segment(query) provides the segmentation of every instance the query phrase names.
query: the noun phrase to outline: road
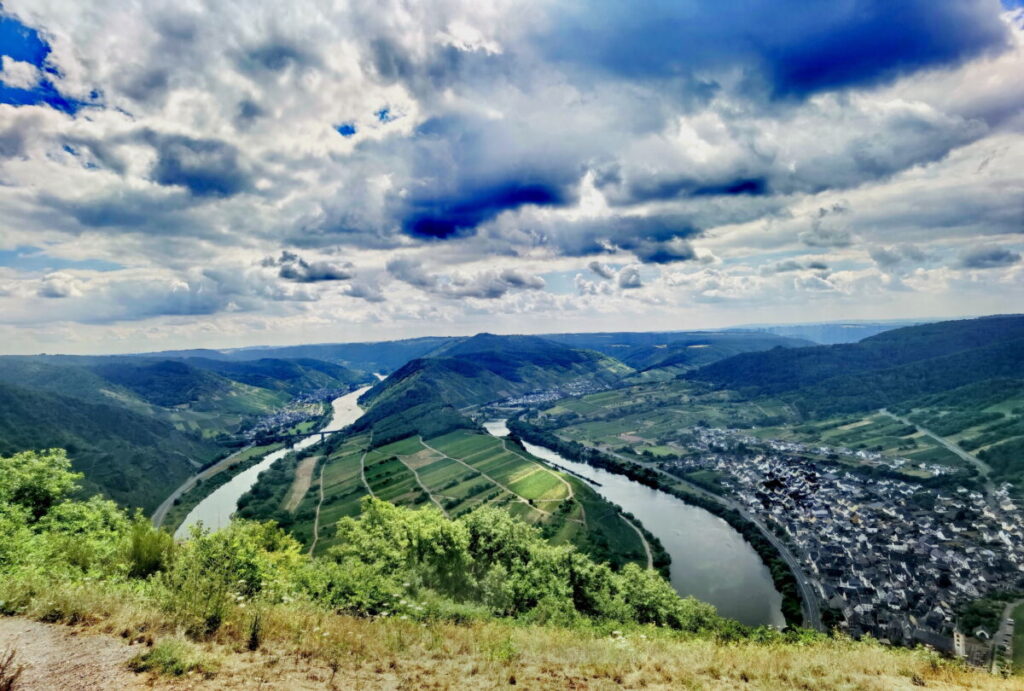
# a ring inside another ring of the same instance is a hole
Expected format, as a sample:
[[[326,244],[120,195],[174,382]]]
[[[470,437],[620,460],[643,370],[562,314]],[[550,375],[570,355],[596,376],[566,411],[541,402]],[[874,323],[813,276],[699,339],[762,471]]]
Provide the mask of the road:
[[[157,508],[153,513],[151,519],[154,527],[160,527],[165,519],[168,512],[178,498],[196,486],[199,479],[205,481],[224,470],[235,462],[237,456],[250,449],[251,445],[243,448],[197,474],[190,477],[169,495]]]
[[[1024,603],[1024,599],[1019,599],[1007,604],[1004,608],[999,626],[992,638],[992,654],[991,672],[998,675],[1005,666],[1008,671],[1012,671],[1013,655],[1013,643],[1015,624],[1012,615],[1015,608]]]
[[[903,417],[882,408],[879,412],[884,415],[903,423],[914,427],[966,462],[974,466],[978,471],[984,482],[986,493],[991,500],[995,493],[995,486],[990,477],[991,467],[973,455],[968,453],[956,445],[928,429]]]
[[[799,590],[805,627],[821,631],[827,631],[822,620],[819,599],[812,579],[806,575],[801,563],[786,544],[773,532],[768,528],[760,518],[735,501],[715,494],[671,474],[654,464],[644,461],[626,457],[606,447],[596,446],[600,451],[627,462],[632,462],[655,471],[669,479],[674,484],[681,484],[698,496],[714,501],[728,508],[736,511],[756,526],[776,550],[792,571]]]

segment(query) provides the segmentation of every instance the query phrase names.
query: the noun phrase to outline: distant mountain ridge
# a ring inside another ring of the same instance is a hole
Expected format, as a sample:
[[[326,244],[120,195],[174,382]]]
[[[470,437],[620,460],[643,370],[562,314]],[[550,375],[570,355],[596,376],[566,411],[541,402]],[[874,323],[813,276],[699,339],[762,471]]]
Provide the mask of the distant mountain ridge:
[[[684,376],[723,388],[745,391],[753,395],[784,395],[806,410],[823,411],[863,410],[897,404],[914,398],[992,379],[1020,376],[1024,362],[1024,315],[1007,315],[927,324],[888,331],[865,339],[857,343],[741,354],[703,367]]]

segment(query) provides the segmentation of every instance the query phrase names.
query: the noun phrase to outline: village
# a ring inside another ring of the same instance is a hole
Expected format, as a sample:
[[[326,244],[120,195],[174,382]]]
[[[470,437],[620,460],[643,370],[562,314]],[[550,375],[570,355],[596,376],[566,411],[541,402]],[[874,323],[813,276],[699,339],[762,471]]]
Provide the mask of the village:
[[[920,643],[979,662],[987,659],[995,630],[960,631],[956,607],[994,592],[1018,591],[1024,581],[1024,522],[1004,485],[991,496],[964,487],[926,488],[915,482],[888,477],[871,476],[798,454],[791,443],[759,440],[737,431],[697,428],[696,454],[667,462],[666,469],[682,476],[696,470],[715,471],[726,493],[786,537],[795,548],[824,605],[841,615],[841,628],[854,637],[869,635],[897,644],[911,645]],[[740,443],[756,452],[739,454],[730,450]]]

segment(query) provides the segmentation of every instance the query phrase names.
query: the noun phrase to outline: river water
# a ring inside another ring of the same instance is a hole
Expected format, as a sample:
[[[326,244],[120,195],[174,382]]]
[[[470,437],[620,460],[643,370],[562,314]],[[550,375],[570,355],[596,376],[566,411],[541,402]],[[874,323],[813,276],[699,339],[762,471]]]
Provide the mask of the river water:
[[[757,554],[738,532],[722,519],[701,508],[692,506],[669,494],[648,487],[617,474],[568,459],[549,449],[528,442],[523,444],[530,453],[554,466],[569,470],[600,484],[592,489],[634,515],[648,531],[657,537],[671,557],[671,582],[676,591],[715,605],[720,614],[748,625],[771,625],[781,628],[786,624],[781,610],[782,597],[775,589],[770,573]],[[509,431],[503,420],[484,424],[487,431],[496,436],[506,436]]]
[[[200,522],[208,529],[218,530],[228,525],[231,515],[236,511],[238,501],[255,483],[260,473],[267,469],[276,461],[292,451],[298,451],[309,447],[321,440],[321,436],[311,436],[298,441],[293,448],[283,448],[268,454],[258,463],[240,473],[206,497],[190,512],[175,533],[175,537],[181,539],[188,537],[190,527]],[[339,431],[359,418],[363,412],[356,402],[371,387],[364,387],[331,401],[333,412],[331,420],[320,431],[332,432]]]

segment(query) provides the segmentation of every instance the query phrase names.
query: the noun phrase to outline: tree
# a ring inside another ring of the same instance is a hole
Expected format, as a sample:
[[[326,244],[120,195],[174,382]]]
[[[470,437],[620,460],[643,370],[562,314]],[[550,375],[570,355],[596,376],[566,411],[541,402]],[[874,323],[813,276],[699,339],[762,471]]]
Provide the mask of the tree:
[[[71,464],[64,449],[51,449],[44,451],[24,451],[9,457],[0,457],[0,503],[7,503],[27,509],[32,521],[37,521],[55,505],[78,488],[77,482],[83,475],[71,471]]]

